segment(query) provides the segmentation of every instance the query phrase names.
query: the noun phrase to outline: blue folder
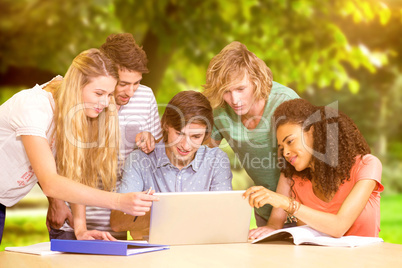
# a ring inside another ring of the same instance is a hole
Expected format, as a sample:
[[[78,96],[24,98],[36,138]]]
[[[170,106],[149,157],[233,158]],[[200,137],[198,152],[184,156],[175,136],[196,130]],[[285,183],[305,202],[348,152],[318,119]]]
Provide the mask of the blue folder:
[[[120,255],[124,256],[137,254],[154,251],[169,249],[169,245],[165,245],[142,243],[138,243],[127,241],[115,241],[93,240],[71,240],[51,239],[51,250],[56,251],[72,253],[94,254],[107,255]]]

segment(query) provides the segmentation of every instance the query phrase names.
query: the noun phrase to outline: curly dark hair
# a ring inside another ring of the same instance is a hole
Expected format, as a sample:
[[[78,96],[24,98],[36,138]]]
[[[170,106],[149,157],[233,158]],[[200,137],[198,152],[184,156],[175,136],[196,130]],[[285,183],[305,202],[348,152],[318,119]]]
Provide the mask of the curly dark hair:
[[[135,71],[142,73],[148,73],[149,71],[147,67],[148,60],[145,52],[136,42],[132,34],[128,33],[119,33],[117,34],[112,34],[107,37],[106,41],[100,48],[100,50],[117,64],[120,70],[124,70]]]
[[[293,166],[286,162],[282,154],[278,153],[280,163],[284,163],[281,170],[287,178],[291,178],[292,192],[294,183],[293,176],[298,176],[303,179],[310,180],[314,180],[319,189],[327,198],[338,191],[339,186],[350,179],[350,172],[352,167],[355,163],[356,156],[363,156],[370,153],[370,148],[355,124],[350,118],[341,112],[332,108],[325,106],[315,106],[303,99],[294,99],[283,103],[274,111],[274,116],[276,128],[287,123],[297,124],[301,125],[304,131],[309,131],[313,126],[313,143],[312,164],[314,171],[309,168],[299,172]]]

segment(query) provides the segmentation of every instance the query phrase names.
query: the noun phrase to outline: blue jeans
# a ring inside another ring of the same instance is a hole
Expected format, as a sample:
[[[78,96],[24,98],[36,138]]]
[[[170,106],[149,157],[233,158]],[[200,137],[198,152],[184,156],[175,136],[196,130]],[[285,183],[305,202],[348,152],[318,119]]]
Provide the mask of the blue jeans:
[[[0,244],[1,244],[3,233],[5,220],[6,212],[6,207],[2,204],[0,202]]]

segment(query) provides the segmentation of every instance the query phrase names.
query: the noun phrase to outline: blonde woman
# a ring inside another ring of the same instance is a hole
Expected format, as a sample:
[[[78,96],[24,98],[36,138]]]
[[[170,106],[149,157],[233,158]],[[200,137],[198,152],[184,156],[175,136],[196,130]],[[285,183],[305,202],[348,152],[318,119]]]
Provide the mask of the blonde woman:
[[[154,147],[154,139],[160,139],[162,135],[161,130],[157,104],[152,89],[140,84],[144,73],[148,73],[146,53],[136,42],[132,34],[128,33],[109,34],[104,44],[100,47],[100,51],[113,60],[118,69],[119,79],[116,86],[114,94],[117,108],[120,128],[120,160],[122,164],[126,158],[134,149],[139,148],[149,154],[148,146]],[[109,233],[115,238],[121,240],[127,240],[127,232],[113,232],[110,226],[110,209],[90,206],[86,206],[85,212],[85,217],[78,221],[73,219],[71,211],[62,200],[49,199],[49,206],[47,218],[47,223],[50,239],[89,239],[92,232],[86,232],[85,230],[98,230]],[[119,169],[120,173],[117,179],[117,185],[119,185],[121,178],[123,165],[121,164]],[[74,221],[82,225],[77,224],[73,224]],[[152,136],[147,139],[148,135]],[[110,236],[105,233],[106,237]]]
[[[0,240],[3,233],[6,207],[12,206],[25,196],[38,181],[45,195],[73,203],[91,205],[120,210],[131,215],[144,215],[149,209],[155,197],[141,193],[120,194],[113,192],[117,176],[118,136],[118,122],[113,95],[118,76],[113,62],[96,49],[91,49],[81,53],[75,58],[62,81],[56,79],[42,86],[37,85],[30,89],[21,91],[0,106]],[[94,188],[101,186],[105,191]]]

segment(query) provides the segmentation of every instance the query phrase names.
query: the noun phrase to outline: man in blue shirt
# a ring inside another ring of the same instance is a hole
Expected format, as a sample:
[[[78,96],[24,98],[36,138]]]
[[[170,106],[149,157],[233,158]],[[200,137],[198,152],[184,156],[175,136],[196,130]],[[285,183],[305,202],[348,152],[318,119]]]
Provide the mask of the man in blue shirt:
[[[228,156],[220,148],[210,148],[201,144],[210,136],[213,125],[213,113],[209,101],[201,93],[194,91],[183,91],[174,96],[167,106],[161,120],[163,141],[157,144],[154,151],[148,154],[138,150],[133,151],[126,160],[123,170],[123,180],[117,191],[121,193],[145,191],[152,188],[157,192],[184,192],[207,191],[221,191],[232,190],[231,182],[232,178]],[[111,226],[114,231],[123,231],[130,230],[134,240],[140,238],[145,233],[140,231],[149,228],[149,213],[145,213],[145,217],[136,218],[118,211],[113,211],[111,215]]]

